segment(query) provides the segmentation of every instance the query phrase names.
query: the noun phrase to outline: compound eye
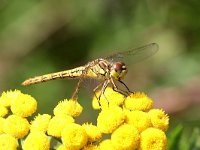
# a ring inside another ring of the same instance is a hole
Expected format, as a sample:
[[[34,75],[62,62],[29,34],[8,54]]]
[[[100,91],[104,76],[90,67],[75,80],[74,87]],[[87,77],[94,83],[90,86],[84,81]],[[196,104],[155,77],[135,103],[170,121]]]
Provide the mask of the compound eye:
[[[121,72],[122,70],[126,70],[126,67],[124,63],[122,62],[116,62],[116,64],[115,62],[113,66],[116,72],[119,71]]]

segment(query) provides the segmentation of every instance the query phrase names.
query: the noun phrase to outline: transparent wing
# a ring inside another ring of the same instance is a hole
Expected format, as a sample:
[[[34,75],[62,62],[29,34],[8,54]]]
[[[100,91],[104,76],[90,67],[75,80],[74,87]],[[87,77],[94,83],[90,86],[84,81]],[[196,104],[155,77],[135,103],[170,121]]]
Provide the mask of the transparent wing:
[[[106,59],[114,62],[117,61],[122,61],[129,64],[130,63],[135,63],[143,60],[153,55],[157,52],[159,48],[158,44],[154,43],[149,43],[151,44],[148,44],[144,46],[128,50],[128,51],[119,52],[111,55],[107,57],[106,58]]]

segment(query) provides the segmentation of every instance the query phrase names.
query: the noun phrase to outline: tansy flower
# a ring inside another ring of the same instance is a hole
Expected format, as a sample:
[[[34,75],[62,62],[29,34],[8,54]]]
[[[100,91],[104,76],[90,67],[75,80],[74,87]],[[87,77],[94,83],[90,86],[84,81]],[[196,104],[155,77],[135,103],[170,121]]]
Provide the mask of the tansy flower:
[[[100,150],[98,146],[94,145],[86,145],[88,146],[83,146],[85,147],[80,150]],[[64,145],[60,145],[56,150],[69,150],[71,149],[67,149]]]
[[[137,127],[136,129],[133,125],[125,124],[121,126],[114,131],[111,136],[111,141],[114,146],[117,150],[133,150],[138,148],[139,144],[139,133],[137,129]]]
[[[146,129],[147,128],[152,126],[150,118],[148,114],[148,113],[136,110],[137,111],[127,111],[126,114],[126,123],[134,125],[138,130],[140,132]]]
[[[124,105],[126,109],[133,110],[138,110],[145,111],[151,109],[153,104],[152,100],[143,93],[137,92],[135,93],[133,93],[128,96],[125,100]]]
[[[82,125],[86,132],[88,136],[88,141],[90,142],[94,142],[100,140],[102,137],[102,135],[99,129],[100,128],[96,128],[98,127],[91,124],[85,123],[87,124],[84,124]]]
[[[113,106],[106,109],[103,109],[99,114],[99,115],[97,119],[97,126],[103,134],[104,133],[111,133],[123,123],[125,119],[125,115],[123,111],[120,107],[116,106]]]
[[[63,145],[60,145],[57,149],[56,147],[56,150],[70,150],[68,149]]]
[[[1,134],[0,137],[0,150],[17,150],[17,145],[18,147],[17,141],[14,137],[8,134]]]
[[[104,94],[101,95],[99,103],[96,97],[97,96],[98,98],[101,93],[101,91],[96,92],[96,96],[93,97],[92,105],[94,109],[98,109],[102,108],[100,109],[108,108],[110,106],[115,106],[115,105],[119,106],[123,104],[125,98],[124,95],[121,94],[115,91],[112,91],[114,90],[110,87],[107,87],[104,93]],[[100,101],[100,106],[99,104]]]
[[[71,123],[75,122],[74,121],[74,120],[71,116],[65,115],[58,115],[60,116],[55,116],[51,119],[49,123],[47,132],[49,136],[50,135],[56,137],[61,137],[61,132],[66,125],[66,124]]]
[[[15,99],[18,95],[19,94],[20,94],[22,93],[18,90],[10,91],[12,90],[5,92],[3,92],[0,98],[0,105],[7,107],[9,107],[11,103],[11,101]]]
[[[27,137],[24,142],[23,148],[25,149],[23,150],[49,150],[50,148],[50,142],[48,138],[48,136],[46,136],[44,132],[36,131],[34,131],[30,133]]]
[[[149,128],[145,130],[141,133],[140,144],[140,149],[143,150],[166,150],[167,148],[167,139],[165,134],[162,130],[154,128]]]
[[[47,130],[49,122],[51,118],[51,116],[47,114],[42,114],[44,115],[37,114],[39,115],[35,117],[35,118],[31,123],[30,130],[32,131],[36,130],[37,131],[41,131],[45,133]]]
[[[0,118],[0,134],[4,133],[4,130],[3,130],[5,119],[1,117]]]
[[[16,98],[11,101],[11,110],[13,113],[14,114],[15,114],[22,117],[26,117],[30,116],[36,111],[37,107],[37,103],[35,99],[29,95],[28,94],[24,94],[20,93]]]
[[[57,115],[69,115],[73,117],[79,116],[82,111],[83,108],[82,107],[79,103],[75,100],[70,99],[69,102],[66,98],[64,101],[59,102],[59,103],[54,109],[54,113],[55,117]]]
[[[6,117],[4,116],[8,114],[8,109],[5,107],[1,105],[0,106],[0,117]]]
[[[71,124],[66,124],[66,125],[61,134],[61,138],[63,143],[68,149],[77,150],[81,149],[82,148],[86,145],[88,137],[87,138],[87,134],[85,130],[82,126],[79,125],[74,123],[69,123]]]
[[[7,118],[6,119],[4,123],[4,132],[13,136],[16,138],[23,138],[26,134],[27,136],[30,127],[29,123],[26,119],[16,115],[11,115]]]
[[[99,145],[99,149],[102,150],[116,150],[112,143],[110,139],[109,139],[102,141]]]
[[[148,113],[151,119],[151,121],[153,125],[153,127],[158,128],[164,131],[166,131],[168,129],[169,125],[169,119],[168,115],[164,113],[165,112],[160,109],[151,109]]]
[[[93,145],[92,144],[84,146],[85,147],[81,150],[100,150],[100,149],[97,145]]]

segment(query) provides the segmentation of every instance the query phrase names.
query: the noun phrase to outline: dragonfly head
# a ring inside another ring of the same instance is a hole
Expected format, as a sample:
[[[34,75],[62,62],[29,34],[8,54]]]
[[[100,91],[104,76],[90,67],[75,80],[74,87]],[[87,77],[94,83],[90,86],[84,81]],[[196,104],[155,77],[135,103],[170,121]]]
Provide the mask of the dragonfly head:
[[[119,80],[124,78],[127,72],[127,70],[126,65],[122,62],[116,62],[114,63],[113,63],[110,73],[110,74],[115,80]]]

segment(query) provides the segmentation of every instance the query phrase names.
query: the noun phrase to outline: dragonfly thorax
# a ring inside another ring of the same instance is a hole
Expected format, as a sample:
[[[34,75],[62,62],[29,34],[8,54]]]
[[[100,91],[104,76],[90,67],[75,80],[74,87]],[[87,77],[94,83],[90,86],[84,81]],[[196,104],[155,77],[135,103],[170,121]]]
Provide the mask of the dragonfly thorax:
[[[126,65],[122,62],[115,62],[114,64],[113,62],[110,72],[110,76],[116,80],[120,80],[124,78],[127,72],[127,70]]]

